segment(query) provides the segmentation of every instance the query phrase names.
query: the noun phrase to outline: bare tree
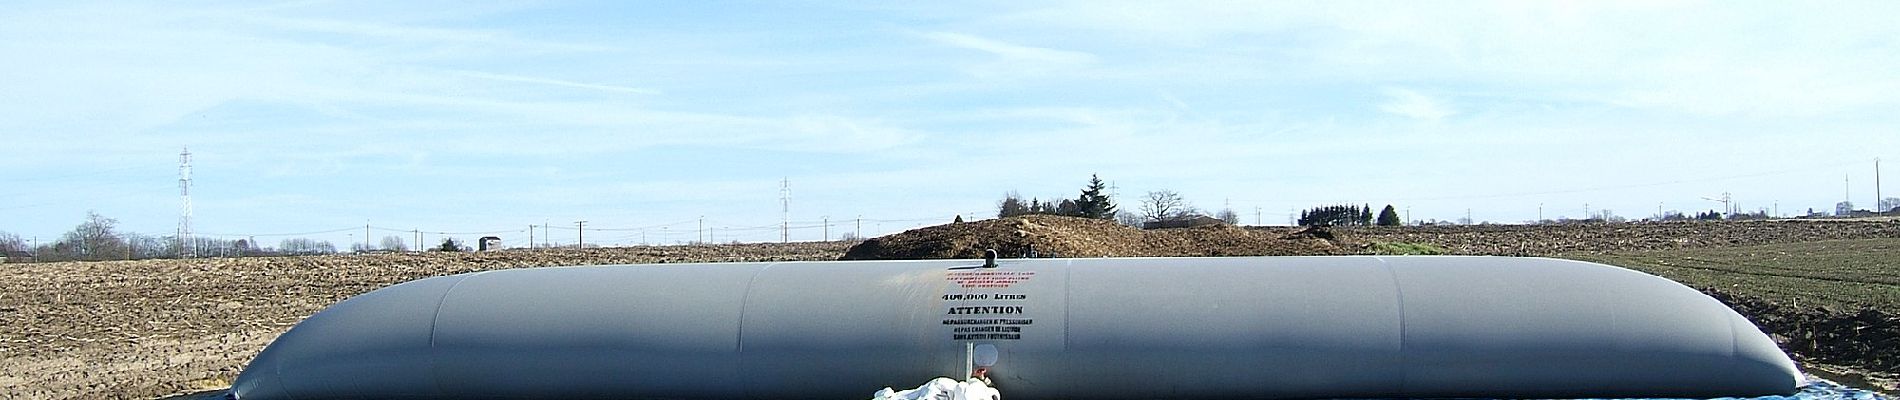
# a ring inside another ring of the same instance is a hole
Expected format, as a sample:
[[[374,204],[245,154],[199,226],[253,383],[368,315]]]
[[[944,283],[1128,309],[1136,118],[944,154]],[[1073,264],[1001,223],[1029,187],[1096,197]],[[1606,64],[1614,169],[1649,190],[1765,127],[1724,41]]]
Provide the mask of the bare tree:
[[[381,239],[381,249],[391,251],[407,251],[408,249],[406,243],[400,236],[392,235],[388,235]]]
[[[31,252],[30,245],[20,237],[14,234],[6,232],[0,232],[0,258],[4,258],[11,260],[16,255],[23,255]]]
[[[1119,223],[1125,226],[1140,228],[1143,223],[1142,217],[1132,212],[1125,210],[1118,210],[1115,214],[1115,220]]]
[[[1196,210],[1192,207],[1176,192],[1169,190],[1150,191],[1142,203],[1142,216],[1144,220],[1157,222],[1173,220],[1197,214]]]
[[[1235,211],[1230,208],[1223,208],[1215,217],[1231,225],[1239,225],[1239,216]]]
[[[292,255],[310,255],[335,253],[336,250],[333,244],[327,241],[321,241],[304,238],[289,238],[281,241],[279,245],[279,250],[285,254]]]
[[[122,236],[115,229],[117,221],[89,211],[85,222],[63,235],[61,239],[53,244],[53,259],[74,260],[126,260],[130,255],[129,247]]]

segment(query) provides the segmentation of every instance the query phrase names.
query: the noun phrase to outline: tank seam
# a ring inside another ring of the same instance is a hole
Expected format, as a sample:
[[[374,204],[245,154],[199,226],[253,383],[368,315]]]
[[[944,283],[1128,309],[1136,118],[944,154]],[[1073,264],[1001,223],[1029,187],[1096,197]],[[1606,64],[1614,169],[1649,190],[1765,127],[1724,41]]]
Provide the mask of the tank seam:
[[[443,382],[440,376],[440,368],[437,347],[437,333],[440,316],[447,297],[449,297],[458,286],[475,276],[488,273],[493,271],[482,271],[466,275],[457,280],[438,297],[429,326],[429,379],[433,382],[437,395],[446,395],[447,393],[442,386]]]
[[[736,377],[741,377],[739,384],[741,385],[740,391],[743,398],[757,398],[751,395],[751,387],[748,382],[744,382],[742,378],[745,374],[746,358],[744,338],[746,323],[747,310],[750,302],[750,298],[758,278],[770,269],[784,262],[773,262],[755,271],[748,279],[742,292],[735,332],[735,358],[734,373]]]
[[[1408,353],[1406,347],[1406,331],[1404,291],[1396,272],[1384,257],[1375,256],[1374,258],[1387,273],[1391,280],[1395,293],[1394,299],[1396,304],[1398,333],[1398,366],[1400,377],[1398,388],[1399,393],[1394,393],[1395,397],[1406,397],[1409,392],[1409,379],[1410,371],[1408,365]]]
[[[1071,348],[1071,325],[1072,305],[1071,300],[1073,291],[1072,280],[1074,273],[1073,264],[1075,260],[1071,258],[1066,261],[1063,267],[1064,279],[1062,290],[1064,299],[1062,312],[1063,322],[1062,327],[1063,337],[1062,346],[1059,352],[1066,355]],[[1072,378],[1070,382],[1066,382],[1067,390],[1073,392],[1075,383]],[[1069,364],[1073,362],[1070,357],[1063,357],[1064,364]],[[1065,369],[1074,370],[1074,365],[1065,365]]]
[[[1727,358],[1729,361],[1729,371],[1736,371],[1738,367],[1742,365],[1739,346],[1739,334],[1737,328],[1737,320],[1740,316],[1725,304],[1724,304],[1710,297],[1708,299],[1715,302],[1717,306],[1726,309],[1727,322],[1731,345],[1730,352]]]

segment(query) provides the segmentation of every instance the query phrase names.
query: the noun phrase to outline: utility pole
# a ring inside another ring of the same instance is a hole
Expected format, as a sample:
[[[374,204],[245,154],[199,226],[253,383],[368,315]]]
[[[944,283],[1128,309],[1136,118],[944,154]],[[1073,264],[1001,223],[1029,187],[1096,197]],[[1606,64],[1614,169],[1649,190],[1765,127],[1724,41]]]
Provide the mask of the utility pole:
[[[527,232],[528,238],[529,248],[531,249],[535,248],[534,233],[535,225],[530,224]]]
[[[543,224],[541,226],[543,234],[542,237],[544,241],[551,242],[551,237],[548,233],[549,225],[545,219]],[[548,246],[542,246],[545,247],[550,247],[552,243],[543,243]]]
[[[862,231],[862,218],[860,214],[856,219],[855,230],[855,235],[859,240],[863,240]]]
[[[371,243],[371,226],[368,220],[366,220],[365,229],[365,242],[363,248],[366,251],[372,250]]]
[[[1582,219],[1587,220],[1591,219],[1591,215],[1590,210],[1589,203],[1584,203],[1584,209],[1585,213]]]
[[[1256,225],[1264,225],[1263,223],[1262,212],[1261,207],[1255,206],[1256,221]]]
[[[577,241],[576,248],[584,248],[584,225],[587,221],[583,220],[581,221],[576,221]]]
[[[706,239],[704,223],[704,217],[700,216],[698,220],[698,227],[696,233],[696,237],[700,244],[706,243]]]
[[[1538,217],[1537,224],[1542,224],[1544,220],[1543,212],[1544,204],[1540,202],[1538,205]]]
[[[1874,206],[1876,213],[1883,213],[1889,210],[1882,206],[1881,202],[1883,199],[1881,190],[1880,165],[1880,158],[1874,158],[1875,174],[1876,199]]]
[[[823,235],[823,239],[820,241],[824,241],[828,242],[832,239],[829,235],[829,228],[828,215],[824,215],[826,216],[822,216],[822,221],[823,227],[821,231]]]
[[[425,243],[423,242],[421,234],[419,229],[412,229],[412,233],[415,241],[414,248],[417,251],[423,251]],[[530,232],[530,236],[532,236],[532,226],[531,224]],[[530,240],[531,245],[533,240]]]

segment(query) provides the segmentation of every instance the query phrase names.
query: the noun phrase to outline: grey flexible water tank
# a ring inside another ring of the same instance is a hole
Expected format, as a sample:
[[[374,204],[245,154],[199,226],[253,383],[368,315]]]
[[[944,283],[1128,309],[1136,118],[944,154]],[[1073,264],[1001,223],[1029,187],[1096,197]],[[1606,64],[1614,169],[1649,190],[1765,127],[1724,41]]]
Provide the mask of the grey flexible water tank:
[[[1003,260],[995,269],[967,260],[628,265],[505,270],[422,279],[366,293],[314,314],[269,345],[237,378],[231,392],[237,399],[632,398],[861,398],[883,386],[901,387],[962,371],[970,347],[980,348],[996,386],[1011,399],[1071,398],[1568,397],[1706,397],[1792,394],[1802,378],[1789,358],[1750,322],[1707,295],[1666,279],[1601,264],[1538,257],[1347,257],[1137,258]]]

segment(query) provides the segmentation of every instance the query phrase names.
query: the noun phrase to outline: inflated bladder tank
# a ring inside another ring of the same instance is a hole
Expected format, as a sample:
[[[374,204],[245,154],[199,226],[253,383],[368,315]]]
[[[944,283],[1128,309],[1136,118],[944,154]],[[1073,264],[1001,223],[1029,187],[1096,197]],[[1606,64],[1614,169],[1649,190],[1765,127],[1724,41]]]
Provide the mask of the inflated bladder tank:
[[[359,295],[311,316],[270,344],[238,377],[231,392],[238,400],[626,398],[736,399],[863,398],[876,389],[962,373],[973,359],[1010,399],[1417,397],[1705,397],[1791,394],[1802,380],[1790,359],[1750,322],[1715,300],[1674,281],[1602,264],[1539,257],[1350,257],[1138,258],[1000,260],[993,268],[968,260],[625,265],[504,270],[420,279]]]

